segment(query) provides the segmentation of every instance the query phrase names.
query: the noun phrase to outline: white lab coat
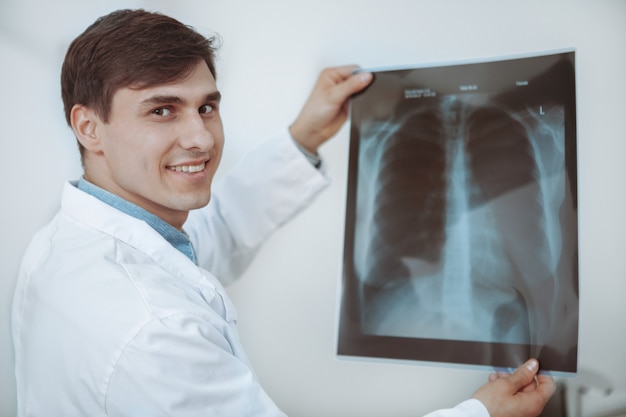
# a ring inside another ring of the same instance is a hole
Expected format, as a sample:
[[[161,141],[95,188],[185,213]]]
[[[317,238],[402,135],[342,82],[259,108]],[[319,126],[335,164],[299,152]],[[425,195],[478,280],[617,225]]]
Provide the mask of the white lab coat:
[[[201,267],[197,266],[144,222],[121,212],[69,184],[64,187],[61,209],[52,221],[35,236],[24,257],[18,280],[13,307],[13,337],[16,354],[16,370],[19,416],[231,416],[284,416],[260,386],[242,348],[236,327],[236,311],[216,275],[231,281],[241,273],[268,235],[306,206],[328,182],[327,178],[308,163],[284,133],[249,156],[215,187],[212,201],[206,208],[192,212],[184,227],[194,244]],[[473,400],[440,415],[488,417],[481,403]]]

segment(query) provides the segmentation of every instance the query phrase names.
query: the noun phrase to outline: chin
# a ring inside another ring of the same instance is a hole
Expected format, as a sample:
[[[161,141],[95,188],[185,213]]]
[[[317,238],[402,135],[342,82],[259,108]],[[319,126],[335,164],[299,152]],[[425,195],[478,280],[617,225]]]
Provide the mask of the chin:
[[[182,211],[189,211],[199,209],[205,207],[209,202],[211,198],[211,194],[210,190],[203,189],[200,191],[195,191],[173,192],[167,196],[167,200],[163,200],[164,205],[173,210]]]
[[[207,206],[210,201],[211,196],[210,194],[205,197],[195,199],[195,201],[191,202],[190,201],[189,208],[186,210],[191,210],[200,209],[206,206]]]

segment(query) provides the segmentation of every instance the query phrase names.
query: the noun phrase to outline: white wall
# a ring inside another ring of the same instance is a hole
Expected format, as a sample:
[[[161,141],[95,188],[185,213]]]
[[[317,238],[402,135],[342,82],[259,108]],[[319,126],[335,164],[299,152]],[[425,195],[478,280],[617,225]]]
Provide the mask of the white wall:
[[[223,109],[227,138],[225,169],[254,143],[293,120],[321,68],[353,62],[366,67],[486,57],[571,47],[577,48],[580,217],[581,327],[579,366],[605,374],[616,388],[615,398],[626,399],[626,303],[621,301],[626,291],[626,196],[624,191],[626,143],[623,122],[626,112],[626,0],[540,0],[522,1],[486,0],[383,0],[253,1],[223,2],[200,0],[182,2],[152,1],[111,2],[4,0],[0,1],[0,91],[2,206],[0,245],[0,381],[0,417],[15,414],[9,311],[20,257],[32,233],[47,221],[57,209],[62,181],[79,175],[80,167],[73,137],[64,124],[58,82],[60,64],[69,41],[100,15],[116,8],[141,6],[171,14],[203,32],[216,31],[224,40],[218,64],[218,83],[224,95]],[[333,356],[337,289],[341,262],[347,162],[348,129],[322,149],[335,182],[308,210],[273,237],[243,279],[229,289],[239,310],[241,332],[249,354],[268,392],[287,413],[294,416],[414,416],[464,400],[487,378],[484,371],[418,365],[337,361]]]

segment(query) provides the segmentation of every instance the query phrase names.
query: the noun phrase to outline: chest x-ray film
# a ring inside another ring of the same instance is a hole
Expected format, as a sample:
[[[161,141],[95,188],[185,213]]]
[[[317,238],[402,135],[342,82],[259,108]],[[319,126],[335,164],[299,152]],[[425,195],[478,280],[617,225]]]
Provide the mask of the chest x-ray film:
[[[375,71],[372,85],[352,99],[350,148],[343,271],[338,332],[338,356],[381,358],[496,367],[516,367],[531,357],[538,357],[544,370],[566,374],[576,372],[578,337],[578,264],[575,70],[573,50],[534,56],[416,68]]]

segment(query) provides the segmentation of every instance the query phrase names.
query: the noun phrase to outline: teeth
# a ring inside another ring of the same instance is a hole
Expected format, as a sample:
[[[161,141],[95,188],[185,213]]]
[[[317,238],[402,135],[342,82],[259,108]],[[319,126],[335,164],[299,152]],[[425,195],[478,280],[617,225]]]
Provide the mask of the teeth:
[[[169,169],[178,172],[187,172],[191,173],[203,171],[205,167],[205,163],[201,163],[203,164],[192,166],[185,165],[179,166],[171,166],[167,168]]]

